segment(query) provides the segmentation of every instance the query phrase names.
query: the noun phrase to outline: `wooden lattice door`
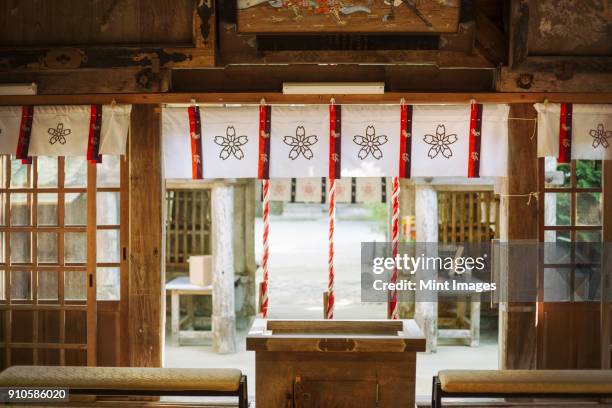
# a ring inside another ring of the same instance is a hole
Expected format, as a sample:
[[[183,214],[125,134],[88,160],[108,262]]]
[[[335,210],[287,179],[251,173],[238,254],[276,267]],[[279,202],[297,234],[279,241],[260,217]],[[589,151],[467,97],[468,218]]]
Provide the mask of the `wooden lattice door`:
[[[602,285],[601,244],[603,240],[603,182],[601,161],[573,161],[569,164],[560,164],[541,158],[539,162],[539,238],[544,244],[539,261],[537,331],[537,368],[554,369],[583,369],[600,367],[601,313]]]
[[[0,256],[0,367],[22,364],[57,365],[95,365],[98,359],[97,338],[98,314],[108,309],[127,311],[126,296],[120,296],[127,286],[121,284],[127,272],[125,260],[120,258],[125,239],[125,232],[121,233],[119,220],[122,208],[127,208],[122,202],[122,174],[127,166],[118,158],[106,157],[103,164],[88,164],[84,157],[34,157],[30,165],[3,155],[0,159],[0,198],[2,205],[0,213],[0,239],[2,243]]]

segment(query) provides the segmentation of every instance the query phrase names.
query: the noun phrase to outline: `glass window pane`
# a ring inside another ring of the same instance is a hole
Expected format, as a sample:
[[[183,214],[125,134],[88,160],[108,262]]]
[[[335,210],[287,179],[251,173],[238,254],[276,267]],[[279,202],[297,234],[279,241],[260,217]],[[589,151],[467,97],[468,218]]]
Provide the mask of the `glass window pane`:
[[[570,268],[544,268],[544,301],[570,301],[571,283],[570,281],[571,277]]]
[[[96,210],[97,216],[96,215],[98,225],[119,225],[120,221],[120,192],[97,192]]]
[[[58,300],[58,291],[59,287],[58,276],[58,272],[54,271],[38,271],[38,283],[37,290],[38,300],[46,301],[53,300]]]
[[[108,156],[104,155],[102,162],[103,163],[97,164],[97,187],[119,187],[120,183],[120,163],[121,157],[116,155],[112,156]]]
[[[596,160],[576,160],[576,172],[577,188],[601,188],[602,184],[602,161]]]
[[[0,193],[0,225],[6,225],[6,215],[5,217],[6,209],[6,194],[2,193]]]
[[[553,157],[545,157],[545,188],[569,188],[571,185],[571,168],[569,164],[557,164],[557,159]]]
[[[0,263],[5,263],[5,245],[4,236],[5,238],[4,232],[1,232],[0,230]]]
[[[544,245],[544,262],[547,264],[569,264],[571,261],[571,252],[570,231],[545,231],[545,239],[550,239],[550,241],[546,241]],[[552,240],[555,238],[551,235],[556,235],[556,241]]]
[[[30,187],[30,181],[28,175],[30,170],[30,166],[26,164],[22,164],[22,161],[19,159],[11,159],[11,173],[10,186],[16,188]]]
[[[111,301],[120,300],[120,269],[117,267],[99,267],[97,270],[97,274],[96,278],[97,286],[96,290],[97,296],[97,300],[102,301]]]
[[[6,295],[5,288],[5,273],[7,273],[3,270],[0,270],[0,300],[4,301],[6,298],[5,293]]]
[[[602,231],[577,231],[576,234],[576,240],[579,242],[601,242],[602,240]]]
[[[82,156],[65,156],[65,181],[64,183],[65,187],[86,187],[87,181],[87,164],[86,157]]]
[[[37,255],[39,263],[58,263],[58,233],[54,232],[39,232],[37,236],[38,241],[37,244]]]
[[[58,193],[39,193],[37,196],[37,224],[40,226],[58,226]]]
[[[553,226],[570,225],[571,219],[570,220],[571,193],[545,193],[544,214],[546,226]]]
[[[86,271],[66,271],[64,277],[64,296],[65,300],[79,301],[80,300],[86,300],[87,296],[86,277]]]
[[[31,218],[31,195],[28,193],[14,193],[10,195],[11,225],[16,226],[29,226]]]
[[[576,221],[577,225],[601,225],[601,218],[603,206],[602,207],[601,193],[576,193]]]
[[[58,157],[44,156],[38,156],[37,159],[37,183],[38,187],[58,187]]]
[[[120,237],[119,230],[97,230],[96,254],[97,262],[108,263],[118,263],[120,259]]]
[[[0,188],[6,188],[8,179],[7,176],[7,163],[10,159],[10,155],[0,155]]]
[[[86,193],[65,193],[65,208],[64,223],[68,226],[85,226],[87,222],[87,208]]]
[[[576,269],[575,274],[575,282],[574,301],[597,301],[600,299],[601,279],[600,268],[591,266],[581,266]]]
[[[12,263],[31,263],[31,232],[14,232],[10,232],[10,259]]]
[[[82,232],[67,232],[64,234],[65,240],[65,247],[64,249],[65,263],[86,263],[86,233]]]
[[[31,300],[31,271],[12,271],[10,276],[11,294],[11,300]]]

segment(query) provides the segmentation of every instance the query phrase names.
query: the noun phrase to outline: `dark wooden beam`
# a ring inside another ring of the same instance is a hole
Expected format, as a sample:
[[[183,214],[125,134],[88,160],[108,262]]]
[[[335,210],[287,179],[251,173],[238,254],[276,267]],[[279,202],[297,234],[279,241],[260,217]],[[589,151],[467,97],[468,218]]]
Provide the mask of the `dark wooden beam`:
[[[535,10],[530,9],[537,3],[529,0],[511,0],[510,44],[509,67],[514,71],[555,73],[560,79],[570,79],[577,73],[612,73],[612,58],[609,54],[593,55],[554,55],[561,52],[553,48],[553,53],[542,49],[539,55],[529,51],[530,40],[542,34],[542,30],[538,33],[529,32],[539,25],[537,19],[533,21]],[[576,10],[563,12],[577,15],[581,12],[577,7]],[[564,19],[566,14],[561,14],[557,19]],[[546,39],[545,43],[554,41]],[[556,42],[561,41],[555,37]],[[565,38],[572,33],[567,33]],[[584,46],[590,45],[585,42]]]
[[[528,53],[527,46],[529,22],[529,5],[527,0],[511,0],[510,19],[510,43],[509,66],[514,69],[519,67],[527,57]]]
[[[612,92],[612,73],[579,73],[575,74],[569,79],[560,77],[554,73],[538,72],[532,72],[520,70],[515,72],[505,67],[499,71],[496,89],[501,92]]]
[[[337,103],[357,104],[362,103],[397,103],[403,98],[413,103],[428,103],[432,104],[447,103],[468,103],[473,99],[480,102],[489,103],[530,104],[547,100],[551,102],[594,103],[612,103],[612,93],[504,93],[454,92],[450,93],[438,92],[392,92],[379,95],[344,95],[340,94],[306,95],[284,95],[280,93],[259,92],[243,93],[170,93],[100,94],[17,96],[3,96],[0,100],[0,106],[17,105],[97,104],[103,104],[112,102],[134,104],[166,104],[189,103],[194,100],[199,103],[232,103],[259,104],[263,98],[267,103],[292,103],[327,104],[333,96]]]
[[[497,64],[506,64],[508,59],[507,38],[505,34],[482,12],[476,12],[476,43],[486,57],[493,62]]]
[[[160,116],[152,105],[136,105],[132,107],[131,132],[129,139],[129,261],[129,353],[131,366],[146,367],[160,367],[162,363],[163,331],[164,333],[163,319],[165,308],[163,290],[164,279],[163,275],[164,249],[162,245],[162,182],[161,131]]]
[[[49,94],[118,93],[165,92],[169,90],[170,78],[170,70],[162,70],[155,74],[151,68],[137,68],[108,69],[60,70],[0,72],[0,83],[36,83],[39,95]]]
[[[129,47],[108,46],[104,47],[22,48],[0,48],[0,72],[7,71],[27,70],[31,71],[46,70],[128,68],[138,67],[142,69],[149,68],[156,72],[165,68],[180,68],[209,67],[214,66],[214,49],[210,48],[176,47]]]
[[[440,69],[434,66],[374,65],[350,65],[295,65],[281,66],[277,65],[267,66],[256,65],[244,66],[229,66],[222,69],[172,70],[172,91],[178,92],[281,92],[283,82],[385,82],[387,92],[409,91],[413,92],[474,91],[490,91],[494,89],[495,69]]]
[[[234,64],[310,64],[314,63],[329,64],[392,64],[415,65],[429,65],[441,68],[495,68],[494,64],[478,53],[469,54],[463,52],[428,50],[380,50],[378,51],[291,51],[263,52],[259,53],[259,58],[255,59],[238,53],[229,55],[225,54],[222,61],[225,65]]]

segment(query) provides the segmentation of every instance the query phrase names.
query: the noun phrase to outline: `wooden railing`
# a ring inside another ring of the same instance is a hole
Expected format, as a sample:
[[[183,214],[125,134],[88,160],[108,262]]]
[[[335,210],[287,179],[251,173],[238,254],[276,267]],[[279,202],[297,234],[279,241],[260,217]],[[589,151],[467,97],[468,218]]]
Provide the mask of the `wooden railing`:
[[[492,239],[499,237],[499,196],[495,195],[493,191],[438,191],[439,230],[439,241],[443,243],[470,242],[474,243],[481,242],[488,242]]]
[[[210,189],[166,189],[167,212],[166,235],[166,265],[169,271],[188,271],[187,261],[190,255],[211,254],[211,230],[210,207]]]

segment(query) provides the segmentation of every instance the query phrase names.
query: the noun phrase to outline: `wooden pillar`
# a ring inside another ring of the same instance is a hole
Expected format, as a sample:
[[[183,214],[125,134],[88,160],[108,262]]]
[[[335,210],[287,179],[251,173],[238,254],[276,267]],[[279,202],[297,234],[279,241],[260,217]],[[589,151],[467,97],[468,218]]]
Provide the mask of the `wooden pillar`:
[[[214,185],[212,189],[211,200],[212,236],[213,278],[212,344],[215,351],[223,354],[236,352],[236,329],[235,306],[234,271],[234,188],[231,184],[220,183]]]
[[[405,216],[415,216],[415,186],[413,181],[409,180],[400,180],[400,197],[399,201],[400,207],[400,224]],[[399,310],[399,317],[402,319],[410,319],[414,318],[415,308],[414,293],[411,291],[400,297]],[[411,279],[413,276],[400,270],[399,279]]]
[[[611,295],[612,267],[612,160],[605,160],[603,163],[603,178],[602,182],[603,192],[603,229],[604,255],[602,271],[601,294],[601,306],[601,367],[603,369],[611,369],[612,339],[612,329],[611,325],[612,303]]]
[[[129,288],[129,362],[131,366],[161,367],[162,361],[165,301],[163,294],[163,274],[164,248],[162,244],[162,175],[160,119],[159,114],[155,112],[155,105],[133,105],[131,117],[131,130],[129,140],[129,248],[130,259]]]
[[[416,239],[417,243],[438,243],[438,205],[437,194],[433,187],[429,185],[417,185],[415,193],[416,231]],[[427,352],[435,352],[437,348],[438,326],[437,322],[438,306],[437,302],[433,301],[424,301],[420,299],[417,292],[417,299],[415,305],[415,319],[421,329],[426,337]],[[428,280],[437,278],[432,271],[419,270],[416,275],[418,281],[423,280]],[[417,253],[424,253],[428,256],[437,256],[431,244],[421,249],[417,249]]]
[[[535,122],[530,120],[509,120],[508,155],[508,164],[507,177],[502,186],[500,226],[500,241],[533,240],[535,243],[538,239],[538,206],[545,203],[533,202],[528,206],[526,197],[511,197],[507,195],[522,195],[538,191],[538,167],[536,139],[532,138]],[[500,369],[532,369],[536,367],[537,334],[536,329],[536,302],[524,303],[499,303],[499,337]],[[506,262],[509,292],[514,282],[526,282],[530,279],[537,286],[537,276],[527,277],[520,275],[525,271],[521,264],[523,260],[508,258]],[[537,113],[531,104],[517,104],[511,106],[509,117],[514,118],[534,119]],[[512,264],[516,261],[517,265]]]
[[[239,280],[236,289],[236,315],[239,328],[246,328],[250,322],[250,318],[256,314],[256,304],[255,275],[257,267],[255,257],[254,234],[256,197],[255,180],[247,180],[235,185],[234,202],[234,259],[235,273]]]

